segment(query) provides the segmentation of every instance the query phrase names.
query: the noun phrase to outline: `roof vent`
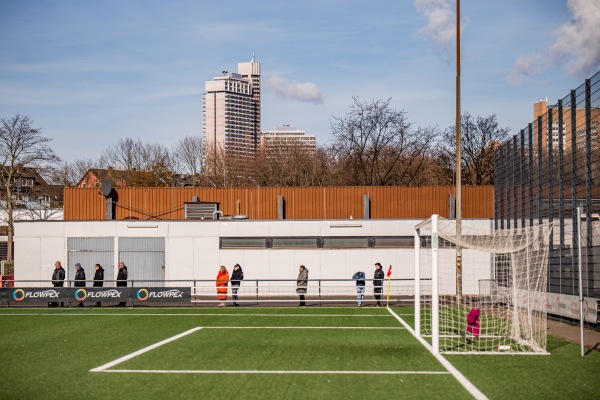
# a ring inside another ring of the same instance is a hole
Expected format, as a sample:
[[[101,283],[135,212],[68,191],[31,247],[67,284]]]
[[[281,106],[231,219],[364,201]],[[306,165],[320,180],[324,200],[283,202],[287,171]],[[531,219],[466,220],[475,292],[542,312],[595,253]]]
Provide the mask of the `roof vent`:
[[[184,202],[184,216],[186,220],[212,220],[215,214],[214,213],[219,210],[219,203],[211,202],[202,202],[197,201],[193,202]]]

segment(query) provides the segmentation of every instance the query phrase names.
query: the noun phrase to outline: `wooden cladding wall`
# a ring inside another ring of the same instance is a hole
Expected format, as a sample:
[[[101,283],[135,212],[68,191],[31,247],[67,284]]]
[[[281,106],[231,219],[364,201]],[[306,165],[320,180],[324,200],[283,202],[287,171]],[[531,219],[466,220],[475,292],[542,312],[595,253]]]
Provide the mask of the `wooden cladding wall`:
[[[415,219],[426,218],[435,213],[448,218],[448,196],[454,193],[454,186],[433,186],[431,187],[285,187],[225,188],[127,187],[114,189],[117,193],[115,219],[164,220],[184,220],[184,202],[192,202],[192,196],[197,196],[199,201],[220,203],[220,209],[226,216],[240,214],[246,215],[251,219],[277,219],[277,197],[283,196],[285,203],[285,219],[336,219],[363,219],[363,195],[368,195],[370,200],[370,219]],[[64,188],[64,220],[106,220],[106,200],[97,188]],[[462,186],[463,218],[493,218],[494,206],[493,186]]]

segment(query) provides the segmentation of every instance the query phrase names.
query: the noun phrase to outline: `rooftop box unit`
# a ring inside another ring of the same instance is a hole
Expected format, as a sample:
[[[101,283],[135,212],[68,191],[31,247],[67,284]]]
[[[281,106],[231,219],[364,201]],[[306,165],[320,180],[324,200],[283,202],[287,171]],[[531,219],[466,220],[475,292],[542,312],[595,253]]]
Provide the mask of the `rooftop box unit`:
[[[196,201],[192,202],[184,202],[184,212],[186,220],[207,220],[218,219],[218,214],[223,214],[219,210],[219,203],[215,202],[205,202]]]

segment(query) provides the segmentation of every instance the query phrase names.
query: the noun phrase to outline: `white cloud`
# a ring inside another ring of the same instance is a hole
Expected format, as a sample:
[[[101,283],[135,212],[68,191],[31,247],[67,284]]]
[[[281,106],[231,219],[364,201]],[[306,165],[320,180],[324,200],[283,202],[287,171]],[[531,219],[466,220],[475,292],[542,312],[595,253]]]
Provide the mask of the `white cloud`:
[[[322,104],[323,100],[320,88],[315,83],[309,82],[302,83],[292,82],[280,76],[276,75],[270,77],[267,81],[267,86],[272,89],[273,89],[276,95],[283,98],[287,98],[303,102],[310,102],[316,104]]]
[[[444,50],[448,59],[454,59],[453,50],[455,45],[456,33],[456,15],[452,9],[453,0],[415,0],[415,7],[417,11],[425,16],[427,25],[418,31],[417,35],[432,41],[437,46]],[[461,33],[468,21],[466,19],[464,24],[462,23],[463,19],[461,17]]]
[[[568,0],[568,7],[572,15],[572,20],[568,23],[561,26],[554,31],[555,43],[545,52],[519,56],[507,78],[508,83],[519,84],[528,78],[540,74],[550,66],[556,64],[562,65],[568,73],[582,79],[588,77],[600,68],[600,29],[598,29],[598,21],[600,21],[600,3],[596,0]]]
[[[540,73],[543,68],[544,61],[542,56],[536,54],[532,55],[523,55],[519,56],[515,63],[511,72],[507,77],[507,81],[511,84],[516,86],[520,85],[523,81],[532,76]]]
[[[550,49],[552,56],[564,62],[566,68],[569,73],[581,78],[586,78],[597,70],[600,65],[600,30],[598,24],[600,20],[600,3],[596,0],[568,0],[568,7],[573,17],[573,21],[568,24],[562,26],[555,32],[557,39]]]

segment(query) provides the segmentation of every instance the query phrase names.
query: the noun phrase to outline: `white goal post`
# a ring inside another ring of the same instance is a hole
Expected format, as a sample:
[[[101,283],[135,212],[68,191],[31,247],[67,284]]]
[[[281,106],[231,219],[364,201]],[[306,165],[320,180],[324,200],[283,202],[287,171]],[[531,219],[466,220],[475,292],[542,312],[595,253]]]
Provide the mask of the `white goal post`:
[[[552,227],[549,223],[511,229],[493,230],[489,224],[485,230],[471,221],[464,223],[458,229],[455,221],[433,216],[415,226],[415,333],[430,342],[434,353],[501,353],[546,354],[546,332],[547,322],[546,305],[549,240]]]

